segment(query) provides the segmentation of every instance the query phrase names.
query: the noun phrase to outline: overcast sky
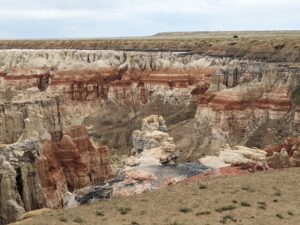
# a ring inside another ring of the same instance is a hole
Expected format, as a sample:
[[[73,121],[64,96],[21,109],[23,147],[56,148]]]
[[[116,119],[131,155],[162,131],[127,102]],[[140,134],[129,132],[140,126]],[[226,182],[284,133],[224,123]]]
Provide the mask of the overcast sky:
[[[233,30],[300,30],[300,0],[0,0],[0,39],[11,38],[79,38],[136,36],[152,35],[158,32],[173,31],[200,31]]]

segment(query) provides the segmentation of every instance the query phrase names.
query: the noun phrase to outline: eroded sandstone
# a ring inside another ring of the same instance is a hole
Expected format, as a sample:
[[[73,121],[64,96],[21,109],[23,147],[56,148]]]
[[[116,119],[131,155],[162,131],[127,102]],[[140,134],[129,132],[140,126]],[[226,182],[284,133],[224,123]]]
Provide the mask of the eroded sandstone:
[[[255,61],[213,57],[182,52],[148,52],[97,50],[0,50],[0,131],[1,165],[0,169],[1,181],[1,224],[21,218],[24,211],[45,207],[55,208],[62,207],[65,193],[93,184],[101,183],[109,177],[111,161],[117,169],[121,164],[121,153],[128,156],[133,146],[137,154],[146,149],[160,148],[164,154],[157,158],[159,163],[173,161],[176,144],[178,161],[195,160],[203,156],[218,153],[225,144],[232,146],[243,145],[262,148],[282,142],[287,137],[299,135],[300,123],[299,87],[300,83],[300,66],[296,63],[270,63]],[[299,165],[299,155],[293,146],[285,148],[292,160],[291,165]],[[131,136],[133,131],[140,129],[143,118],[153,115],[160,115],[152,122],[143,123],[143,129]],[[145,130],[160,134],[146,143],[141,142],[146,138]],[[108,149],[115,154],[114,161],[107,160]],[[165,125],[159,116],[163,116],[169,129],[166,135]],[[134,166],[141,163],[134,160],[128,163]],[[163,140],[163,144],[157,145],[157,138]]]

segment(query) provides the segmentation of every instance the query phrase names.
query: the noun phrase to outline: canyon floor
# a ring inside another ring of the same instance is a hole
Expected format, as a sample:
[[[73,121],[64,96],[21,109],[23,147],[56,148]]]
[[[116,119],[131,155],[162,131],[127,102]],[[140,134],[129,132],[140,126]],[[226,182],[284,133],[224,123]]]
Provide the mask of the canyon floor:
[[[50,211],[43,214],[17,223],[19,225],[43,225],[66,224],[78,224],[141,225],[194,225],[233,224],[248,225],[252,224],[263,225],[267,224],[278,225],[286,224],[295,225],[300,224],[300,168],[288,168],[290,169],[274,170],[262,172],[251,173],[241,176],[231,176],[211,178],[199,181],[195,179],[192,182],[173,185],[155,192],[149,192],[138,195],[123,197],[117,197],[107,200],[98,202],[91,205],[59,211]]]

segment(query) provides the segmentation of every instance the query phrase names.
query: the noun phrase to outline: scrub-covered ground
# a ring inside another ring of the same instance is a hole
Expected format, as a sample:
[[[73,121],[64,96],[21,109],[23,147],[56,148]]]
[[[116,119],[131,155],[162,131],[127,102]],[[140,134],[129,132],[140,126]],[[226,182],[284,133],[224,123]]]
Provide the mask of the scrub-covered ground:
[[[92,49],[126,50],[145,51],[181,51],[194,52],[207,55],[219,57],[236,57],[241,59],[262,60],[268,62],[300,62],[300,31],[260,31],[236,32],[172,32],[160,33],[153,36],[145,37],[112,38],[108,39],[101,38],[99,39],[80,39],[70,40],[66,39],[46,40],[0,40],[0,49],[85,49],[83,50]]]
[[[261,225],[283,225],[296,225],[300,224],[300,168],[289,168],[291,169],[275,170],[237,176],[218,177],[201,180],[193,179],[193,181],[173,185],[155,192],[149,192],[138,195],[123,197],[117,197],[89,205],[71,209],[55,211],[48,211],[39,216],[33,217],[18,223],[24,225],[84,224],[89,225],[104,224],[115,225],[181,225],[196,225],[233,224],[248,225],[252,224]]]

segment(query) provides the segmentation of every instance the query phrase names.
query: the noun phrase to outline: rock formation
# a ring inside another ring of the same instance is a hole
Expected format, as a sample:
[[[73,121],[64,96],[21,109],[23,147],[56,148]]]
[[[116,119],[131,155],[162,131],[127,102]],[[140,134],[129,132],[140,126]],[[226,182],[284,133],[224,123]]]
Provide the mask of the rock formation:
[[[199,160],[202,164],[207,166],[211,168],[220,168],[228,166],[240,166],[244,168],[251,168],[256,167],[258,166],[263,168],[261,169],[266,169],[267,167],[267,161],[266,157],[267,153],[263,150],[253,148],[249,148],[242,146],[237,146],[234,148],[229,147],[231,146],[226,145],[225,147],[221,149],[219,154],[217,155],[219,156],[208,156],[204,157]]]
[[[291,91],[299,85],[299,71],[286,67],[281,67],[277,65],[271,65],[267,66],[260,63],[241,64],[239,61],[238,64],[229,65],[212,76],[212,83],[204,95],[200,96],[199,105],[195,118],[197,119],[199,129],[210,135],[202,134],[210,139],[210,146],[221,146],[227,143],[234,145],[240,144],[252,147],[264,147],[292,134],[296,134],[299,132],[298,105],[292,103]]]
[[[66,129],[61,133],[61,137],[53,136],[49,134],[41,121],[41,115],[37,115],[28,111],[28,117],[24,121],[24,129],[18,141],[12,144],[2,146],[0,154],[1,163],[0,172],[0,185],[1,189],[0,194],[1,201],[0,210],[0,224],[5,224],[20,219],[25,212],[45,207],[54,208],[61,208],[67,192],[93,184],[97,184],[101,183],[109,177],[109,169],[107,156],[108,152],[107,147],[103,147],[96,149],[91,143],[88,137],[85,127],[79,126]]]
[[[290,138],[285,139],[283,143],[278,145],[272,146],[267,147],[266,150],[269,156],[267,160],[270,167],[275,168],[286,168],[291,166],[294,167],[300,167],[300,136],[296,137]]]
[[[269,166],[276,169],[277,168],[286,168],[290,167],[290,163],[289,156],[286,150],[284,148],[278,153],[279,152],[274,152],[272,156],[268,158],[268,162]]]
[[[125,163],[130,166],[141,165],[157,164],[158,162],[163,164],[168,163],[172,161],[176,158],[176,148],[173,139],[167,132],[167,128],[164,120],[162,116],[153,115],[143,119],[142,126],[142,130],[135,130],[132,135],[133,143],[133,147],[132,153],[135,155],[127,159]]]
[[[300,131],[300,68],[298,62],[275,63],[219,57],[211,57],[204,54],[181,52],[153,52],[94,50],[0,50],[0,150],[1,163],[0,167],[1,203],[0,208],[1,224],[19,219],[24,211],[45,207],[57,208],[62,206],[65,193],[93,184],[102,183],[109,175],[108,148],[114,155],[112,162],[115,169],[119,167],[123,158],[129,155],[133,145],[137,157],[159,149],[159,156],[153,157],[158,164],[170,162],[178,155],[178,161],[195,160],[205,155],[218,153],[225,144],[232,146],[243,145],[262,149],[269,145],[279,143],[291,136],[298,136]],[[290,165],[299,165],[299,152],[285,148],[292,160]],[[137,165],[145,163],[131,158],[130,165]],[[140,128],[140,121],[145,117],[141,131],[134,131]],[[162,115],[165,121],[159,117],[147,117],[151,115]],[[165,129],[165,122],[169,128],[168,134]]]

